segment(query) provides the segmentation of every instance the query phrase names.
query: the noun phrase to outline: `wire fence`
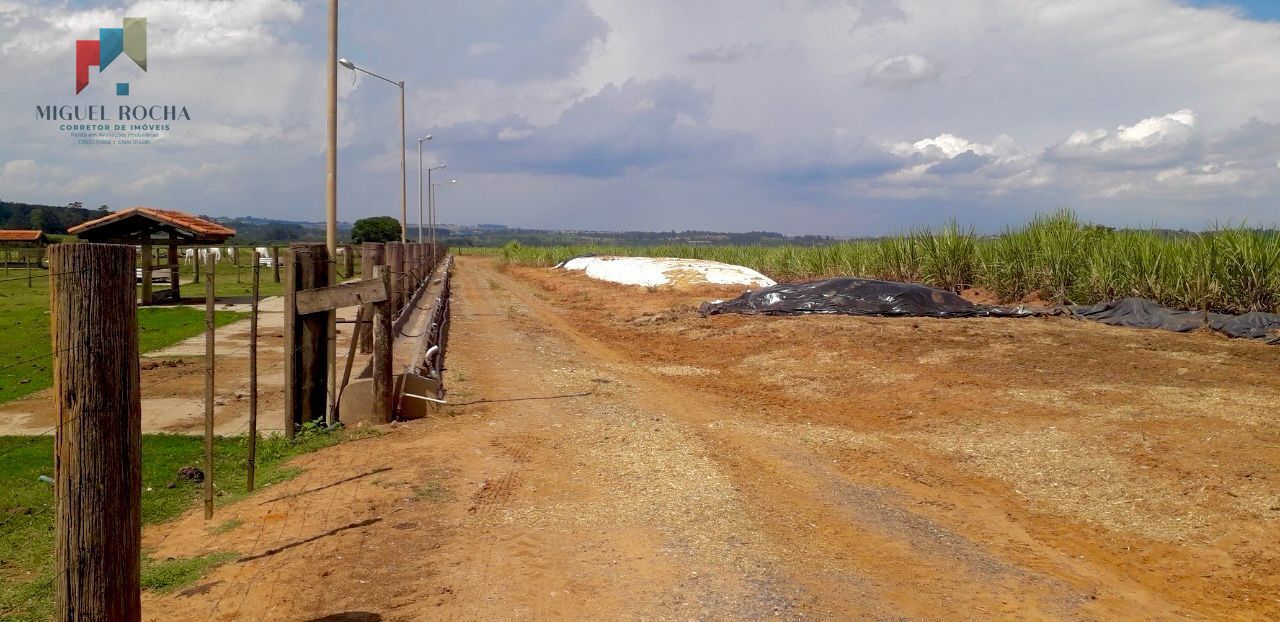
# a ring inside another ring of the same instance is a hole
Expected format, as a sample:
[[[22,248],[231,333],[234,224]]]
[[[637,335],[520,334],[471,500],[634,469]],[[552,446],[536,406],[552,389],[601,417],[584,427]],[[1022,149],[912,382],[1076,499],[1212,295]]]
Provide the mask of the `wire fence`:
[[[401,307],[395,310],[397,316],[417,310],[422,311],[431,310],[418,305],[419,292],[430,286],[439,262],[433,265],[428,256],[420,254],[416,268],[408,268],[398,275],[400,288],[404,293]],[[25,367],[35,372],[53,372],[59,357],[90,346],[77,345],[0,364],[0,373]],[[52,499],[28,513],[15,514],[0,519],[0,532],[12,532],[29,529],[42,521],[48,521],[57,508],[56,502]],[[79,417],[93,416],[92,411],[59,421],[24,440],[8,445],[0,451],[0,460],[43,442],[63,428],[76,423]],[[166,367],[155,367],[138,376],[138,391],[145,397],[188,372],[176,367],[171,374]],[[56,582],[55,576],[37,584],[28,584],[22,589],[30,591],[19,600],[7,603],[7,608],[0,610],[0,619],[22,611],[34,600],[48,597]],[[279,359],[269,366],[258,370],[257,380],[275,373],[304,351],[304,345],[298,344],[289,351],[277,351]],[[211,398],[216,400],[229,396],[237,398],[254,384],[255,378],[248,378],[238,384],[217,390]],[[218,348],[215,353],[218,361],[238,358],[249,354],[250,344],[246,343],[228,348]],[[165,533],[153,547],[160,547],[184,522],[175,520],[165,529]],[[248,419],[221,437],[237,437],[248,432]],[[46,272],[39,275],[42,280],[88,272],[84,269],[51,274]],[[23,281],[29,279],[26,275],[0,279],[0,283]],[[237,611],[244,603],[236,594],[229,599]],[[336,401],[339,389],[330,386],[330,402]],[[329,263],[339,267],[344,262],[339,258],[330,258]],[[223,597],[219,597],[211,614],[218,610]],[[360,332],[357,327],[350,338],[357,339]],[[255,575],[263,572],[265,566],[254,570]],[[438,323],[433,321],[431,330],[438,330]],[[304,484],[310,478],[304,475]]]

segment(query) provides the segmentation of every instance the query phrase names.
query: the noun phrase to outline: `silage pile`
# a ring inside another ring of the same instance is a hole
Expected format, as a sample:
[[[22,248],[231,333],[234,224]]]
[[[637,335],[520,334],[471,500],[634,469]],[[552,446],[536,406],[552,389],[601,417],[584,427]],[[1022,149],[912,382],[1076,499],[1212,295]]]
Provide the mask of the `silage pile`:
[[[768,287],[776,285],[775,281],[751,269],[741,266],[705,260],[662,257],[587,256],[574,258],[557,265],[561,269],[583,271],[591,278],[627,285],[654,286],[736,285],[750,287]]]

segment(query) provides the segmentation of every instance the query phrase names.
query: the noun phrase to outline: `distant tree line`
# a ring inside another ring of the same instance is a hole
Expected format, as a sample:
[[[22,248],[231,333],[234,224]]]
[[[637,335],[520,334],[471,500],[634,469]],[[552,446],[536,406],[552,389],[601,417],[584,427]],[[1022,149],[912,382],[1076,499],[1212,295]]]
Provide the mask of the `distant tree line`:
[[[109,213],[109,206],[103,205],[96,209],[84,208],[81,202],[74,202],[66,206],[58,206],[20,203],[0,201],[0,229],[36,229],[55,234],[65,234],[68,228]]]
[[[502,230],[456,231],[444,241],[451,246],[499,247],[513,241],[523,246],[543,247],[591,244],[614,246],[645,246],[668,245],[711,246],[746,246],[823,245],[834,243],[838,240],[829,236],[806,235],[789,237],[777,232],[757,231],[736,233],[695,230],[655,232],[636,231],[616,232],[586,231],[564,231],[509,228]]]

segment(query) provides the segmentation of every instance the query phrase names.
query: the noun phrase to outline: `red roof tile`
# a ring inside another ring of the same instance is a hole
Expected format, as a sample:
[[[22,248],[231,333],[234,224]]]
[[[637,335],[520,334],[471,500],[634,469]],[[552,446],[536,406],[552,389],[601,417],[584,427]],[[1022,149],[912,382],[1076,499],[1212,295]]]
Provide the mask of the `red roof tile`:
[[[23,241],[32,242],[39,241],[44,234],[39,230],[0,230],[0,241]]]
[[[224,226],[180,211],[146,207],[132,207],[89,221],[68,229],[69,233],[78,234],[118,220],[135,216],[142,216],[180,228],[191,231],[201,237],[207,236],[224,238],[236,235],[235,230]]]

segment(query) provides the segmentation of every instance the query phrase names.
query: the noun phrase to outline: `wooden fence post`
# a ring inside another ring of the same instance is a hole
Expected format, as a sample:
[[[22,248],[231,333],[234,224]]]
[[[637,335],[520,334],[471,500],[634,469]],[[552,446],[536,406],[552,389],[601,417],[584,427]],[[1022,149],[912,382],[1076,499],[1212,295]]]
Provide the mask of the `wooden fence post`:
[[[30,252],[23,252],[24,258],[24,262],[26,270],[27,282],[28,288],[33,287],[32,275],[30,257]]]
[[[374,345],[372,367],[374,394],[373,423],[385,423],[390,420],[392,405],[392,322],[394,299],[389,296],[386,301],[373,304],[373,317],[372,330]],[[392,291],[391,273],[387,266],[379,265],[373,268],[374,278],[380,278],[388,292]]]
[[[205,288],[206,298],[205,321],[206,344],[205,365],[205,434],[204,439],[205,461],[204,485],[203,496],[205,521],[213,518],[213,478],[214,474],[213,455],[214,402],[215,366],[215,274],[216,268],[214,255],[208,255],[206,263],[206,281]]]
[[[258,376],[257,371],[258,329],[258,320],[260,284],[260,262],[255,249],[255,260],[252,270],[252,298],[249,351],[250,361],[249,371],[250,377],[249,412],[249,420],[247,458],[247,489],[250,493],[254,490],[255,468],[256,461]]]
[[[241,284],[241,274],[239,256],[239,247],[234,246],[231,247],[232,255],[232,261],[236,271],[236,282]]]
[[[56,538],[55,599],[57,620],[110,620],[137,621],[141,619],[140,592],[141,523],[140,392],[135,283],[136,260],[133,246],[84,243],[55,245],[49,252],[50,312],[53,353],[53,405],[56,422],[55,457]]]
[[[271,259],[272,261],[274,282],[279,283],[281,278],[280,275],[280,266],[279,247],[273,245],[270,250]]]
[[[327,313],[316,313],[301,315],[297,313],[296,292],[328,286],[328,254],[324,243],[292,243],[289,248],[288,271],[286,282],[285,316],[286,320],[285,342],[286,372],[286,435],[292,439],[295,426],[307,421],[324,420],[326,416],[328,367],[327,352]]]
[[[375,266],[384,265],[385,245],[381,243],[364,242],[362,246],[361,256],[362,262],[362,275],[366,278],[373,278]],[[361,333],[360,352],[366,354],[373,352],[373,341],[372,330],[366,330]],[[374,310],[371,306],[367,306],[365,313],[365,318],[372,318]]]
[[[404,266],[404,243],[398,242],[389,242],[386,246],[386,263],[389,269],[391,282],[390,297],[392,301],[392,315],[398,315],[403,306],[403,301],[405,297]]]
[[[345,245],[345,262],[346,278],[352,278],[354,275],[354,247],[351,245]]]

